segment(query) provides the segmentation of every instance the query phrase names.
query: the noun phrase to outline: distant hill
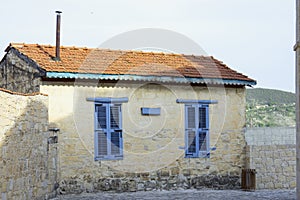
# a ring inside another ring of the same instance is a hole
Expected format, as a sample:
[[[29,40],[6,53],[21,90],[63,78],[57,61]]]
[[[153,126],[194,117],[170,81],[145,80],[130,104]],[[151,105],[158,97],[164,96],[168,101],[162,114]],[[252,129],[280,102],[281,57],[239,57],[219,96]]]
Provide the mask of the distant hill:
[[[259,103],[260,104],[285,104],[296,103],[296,96],[294,93],[282,91],[281,90],[269,89],[260,88],[256,88],[254,89],[247,89],[246,92],[246,98],[247,102],[249,102],[254,101]]]
[[[277,90],[271,89],[258,88],[256,89],[246,89],[246,100],[247,104],[246,109],[246,127],[270,127],[291,126],[295,126],[296,122],[295,109],[296,96],[294,93]]]

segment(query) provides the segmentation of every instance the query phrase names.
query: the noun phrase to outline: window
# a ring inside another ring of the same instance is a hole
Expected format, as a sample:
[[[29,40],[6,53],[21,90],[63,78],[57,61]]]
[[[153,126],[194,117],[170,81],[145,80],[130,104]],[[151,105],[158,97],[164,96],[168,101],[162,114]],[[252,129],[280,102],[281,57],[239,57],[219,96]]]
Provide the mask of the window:
[[[122,103],[128,103],[128,97],[117,98],[105,97],[94,97],[92,98],[86,98],[87,101],[95,102],[94,125],[94,148],[95,160],[106,160],[123,159],[123,148],[122,125],[122,112],[121,107]]]
[[[210,158],[210,144],[209,139],[210,141],[209,130],[209,104],[216,104],[219,102],[216,100],[199,100],[181,99],[177,99],[176,102],[185,104],[185,157],[190,158],[201,157]],[[212,150],[216,150],[213,147]]]
[[[187,158],[204,157],[209,157],[210,155],[209,132],[209,109],[208,104],[185,104],[185,155]]]
[[[123,150],[122,127],[122,119],[121,104],[107,103],[95,103],[95,156],[95,160],[102,160],[119,159],[123,159]]]

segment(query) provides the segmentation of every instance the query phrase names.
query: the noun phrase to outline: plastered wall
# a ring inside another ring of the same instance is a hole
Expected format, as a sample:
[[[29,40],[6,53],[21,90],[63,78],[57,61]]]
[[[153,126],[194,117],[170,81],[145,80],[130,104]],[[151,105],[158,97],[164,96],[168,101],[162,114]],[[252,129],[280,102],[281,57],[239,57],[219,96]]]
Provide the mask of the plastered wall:
[[[60,188],[62,193],[73,193],[85,191],[106,190],[120,190],[125,191],[148,190],[160,188],[169,189],[173,187],[194,188],[208,187],[225,188],[238,188],[240,183],[240,172],[245,164],[245,141],[243,130],[245,123],[245,93],[244,88],[204,87],[187,85],[183,86],[176,85],[119,83],[110,84],[102,83],[97,87],[83,83],[50,83],[44,82],[40,91],[49,95],[49,119],[51,123],[60,128],[59,143],[60,173],[61,181]],[[126,97],[130,100],[122,105],[124,157],[122,160],[104,161],[94,161],[94,103],[85,99],[94,97]],[[210,105],[210,139],[211,147],[216,147],[216,150],[211,152],[211,158],[184,158],[184,104],[177,104],[175,99],[190,99],[217,100],[218,104]],[[161,114],[157,116],[141,116],[141,107],[161,107]]]

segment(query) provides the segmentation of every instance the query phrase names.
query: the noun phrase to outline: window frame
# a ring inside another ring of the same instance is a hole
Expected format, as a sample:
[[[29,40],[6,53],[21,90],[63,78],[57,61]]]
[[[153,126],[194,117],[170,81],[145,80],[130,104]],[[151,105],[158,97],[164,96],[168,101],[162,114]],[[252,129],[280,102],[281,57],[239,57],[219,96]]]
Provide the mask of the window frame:
[[[118,160],[123,159],[123,145],[122,112],[122,103],[126,103],[128,102],[128,98],[127,97],[117,98],[95,97],[97,98],[86,98],[87,101],[91,101],[94,102],[94,160],[96,161],[107,160]],[[107,155],[100,155],[99,149],[98,148],[99,140],[98,135],[100,131],[103,131],[103,133],[106,134]],[[118,128],[113,128],[110,126],[111,122],[111,114],[110,114],[112,105],[113,106],[118,106],[119,110],[118,118],[119,120]],[[104,129],[99,126],[98,117],[97,106],[104,106],[105,108],[105,115],[106,123],[105,121],[106,127]],[[113,154],[111,150],[112,142],[111,138],[112,134],[113,133],[117,133],[119,134],[118,138],[119,144],[118,149],[119,147],[119,154]]]
[[[209,158],[210,154],[210,144],[209,123],[209,108],[208,104],[185,104],[184,108],[185,110],[185,157],[188,158]],[[205,110],[205,127],[200,127],[200,108]],[[205,150],[201,150],[200,143],[200,134],[205,134],[205,146],[206,144]],[[190,118],[189,111],[188,112],[189,107],[194,109],[194,114],[193,119]],[[194,133],[195,140],[191,143],[189,133],[190,135],[193,131]],[[192,143],[195,143],[195,151],[190,151],[190,148]],[[194,124],[194,127],[189,127],[190,124]],[[194,120],[194,123],[190,123],[192,122],[189,120]]]
[[[209,100],[189,99],[177,99],[176,102],[184,104],[184,129],[185,149],[184,147],[185,153],[185,158],[209,158],[211,149],[210,146],[210,133],[209,128],[210,124],[209,117],[209,105],[212,104],[216,104],[219,102],[216,100]],[[188,128],[187,110],[187,106],[190,106],[198,109],[195,109],[195,128],[197,131],[195,130],[195,142],[199,144],[199,140],[200,134],[205,132],[206,136],[206,151],[201,151],[195,144],[196,152],[194,153],[190,153],[188,152],[189,146],[189,141],[187,132]],[[201,107],[205,107],[206,109],[206,128],[197,128],[197,123],[199,126],[199,115],[199,108]]]
[[[94,126],[95,124],[94,131],[94,142],[95,148],[94,146],[95,152],[95,160],[114,160],[123,159],[123,144],[122,117],[122,111],[121,104],[107,103],[95,103],[95,114],[94,119],[95,121]],[[111,113],[111,109],[114,105],[115,106],[119,108],[119,124],[118,128],[112,128],[111,123],[111,118],[112,114]],[[107,148],[106,150],[107,154],[105,155],[100,155],[99,148],[98,150],[99,140],[99,132],[101,132],[102,131],[105,135],[106,133],[106,144]],[[105,107],[106,119],[106,126],[105,128],[101,128],[99,124],[97,108],[98,106],[102,106]],[[115,153],[112,152],[112,134],[114,133],[118,133],[119,135],[119,154]]]

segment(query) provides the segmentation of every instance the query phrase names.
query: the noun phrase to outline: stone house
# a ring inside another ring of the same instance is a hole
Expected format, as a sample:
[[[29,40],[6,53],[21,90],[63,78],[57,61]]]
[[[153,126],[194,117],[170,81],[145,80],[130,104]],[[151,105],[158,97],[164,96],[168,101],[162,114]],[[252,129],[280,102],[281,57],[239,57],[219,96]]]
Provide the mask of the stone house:
[[[60,193],[74,193],[86,191],[108,190],[127,191],[186,188],[239,188],[241,169],[245,167],[246,159],[245,151],[246,145],[244,134],[245,118],[245,87],[255,85],[256,81],[231,69],[214,57],[176,54],[69,47],[60,47],[60,58],[55,55],[56,48],[52,46],[33,44],[10,44],[6,50],[6,54],[0,63],[0,87],[16,92],[29,93],[38,92],[49,95],[49,121],[58,138],[58,165],[57,174]]]

